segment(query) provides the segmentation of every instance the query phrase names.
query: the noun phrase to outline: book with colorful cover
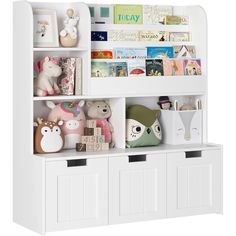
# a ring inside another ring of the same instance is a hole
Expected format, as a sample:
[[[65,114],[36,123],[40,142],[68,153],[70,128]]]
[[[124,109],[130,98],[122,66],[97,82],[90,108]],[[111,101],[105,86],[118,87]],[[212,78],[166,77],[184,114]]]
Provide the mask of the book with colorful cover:
[[[92,31],[91,34],[91,41],[107,41],[108,35],[107,37],[107,32],[105,31]]]
[[[117,62],[113,61],[115,62],[109,62],[107,63],[108,65],[109,76],[112,77],[127,77],[128,75],[128,73],[127,62]]]
[[[113,51],[111,50],[96,50],[92,49],[91,54],[91,59],[112,59],[113,57]]]
[[[173,52],[173,47],[169,46],[165,46],[167,47],[147,47],[147,58],[154,58],[161,59],[172,58],[174,57]]]
[[[139,60],[129,60],[128,63],[128,75],[132,77],[146,76],[144,75],[146,75],[146,71],[145,60],[141,59],[137,59]]]
[[[147,49],[145,48],[114,48],[114,58],[117,59],[146,59],[147,57]]]
[[[109,30],[108,33],[108,40],[111,41],[138,41],[139,39],[139,32],[136,30]]]
[[[142,5],[114,5],[114,24],[142,24],[143,22],[143,10]]]
[[[202,74],[201,69],[201,63],[200,59],[196,59],[194,60],[184,60],[184,74],[187,75],[200,75]]]
[[[113,6],[111,5],[107,5],[101,4],[103,5],[93,4],[88,4],[89,8],[91,17],[91,23],[94,24],[112,24],[113,22]]]
[[[109,75],[109,70],[108,63],[103,61],[91,61],[91,77],[108,77]]]
[[[187,16],[180,16],[168,15],[164,17],[164,19],[163,24],[168,25],[188,25],[189,23],[189,17]]]
[[[58,64],[61,68],[62,70],[62,74],[58,77],[57,82],[61,92],[61,95],[74,95],[75,81],[76,62],[76,59],[78,58],[60,57],[62,58],[59,58]]]
[[[164,75],[167,76],[179,76],[184,75],[184,73],[183,60],[169,59],[165,60],[163,60]]]
[[[163,31],[139,31],[139,40],[142,41],[169,41],[169,32]]]
[[[190,33],[188,32],[170,32],[169,35],[169,41],[174,42],[183,42],[190,41]]]
[[[143,8],[143,23],[146,24],[158,24],[161,22],[163,22],[164,17],[168,15],[172,15],[173,13],[173,7],[171,6],[167,6],[149,5],[144,5]]]
[[[195,46],[182,45],[180,46],[175,46],[173,47],[174,55],[175,58],[196,58],[196,53]]]
[[[161,59],[146,59],[146,76],[162,76],[164,75],[163,66],[163,60]]]

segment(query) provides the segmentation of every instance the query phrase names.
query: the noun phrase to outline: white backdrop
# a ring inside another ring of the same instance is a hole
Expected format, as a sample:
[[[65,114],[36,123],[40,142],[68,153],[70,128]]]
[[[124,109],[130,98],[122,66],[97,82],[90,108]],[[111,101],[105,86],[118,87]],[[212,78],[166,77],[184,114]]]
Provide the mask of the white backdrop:
[[[224,144],[224,215],[208,215],[142,222],[84,229],[53,233],[49,235],[64,235],[68,236],[79,235],[87,236],[92,235],[112,236],[129,235],[159,235],[172,236],[227,235],[236,235],[235,217],[236,211],[236,155],[234,154],[236,126],[234,101],[236,92],[236,72],[235,25],[236,8],[233,0],[216,1],[210,0],[164,0],[160,1],[148,0],[124,0],[120,1],[104,0],[85,1],[83,2],[98,3],[117,3],[173,5],[200,5],[204,7],[208,15],[209,43],[208,57],[209,87],[209,141]],[[28,236],[36,234],[17,225],[12,223],[12,38],[12,1],[1,1],[1,44],[1,54],[0,93],[2,106],[0,119],[2,124],[1,129],[2,134],[0,140],[1,149],[0,160],[0,184],[1,188],[0,197],[0,235],[6,236],[11,235],[21,235]]]

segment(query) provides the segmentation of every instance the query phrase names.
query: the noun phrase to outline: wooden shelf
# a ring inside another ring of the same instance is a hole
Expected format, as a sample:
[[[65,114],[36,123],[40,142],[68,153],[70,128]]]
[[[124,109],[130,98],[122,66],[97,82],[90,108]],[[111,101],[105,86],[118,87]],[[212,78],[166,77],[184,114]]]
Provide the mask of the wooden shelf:
[[[60,47],[57,47],[53,48],[33,48],[33,51],[36,52],[41,52],[46,51],[44,52],[51,51],[60,51],[64,52],[71,51],[86,51],[89,49],[85,48],[79,48],[75,47],[71,48]]]
[[[210,144],[195,144],[175,145],[161,144],[161,145],[153,147],[146,147],[130,148],[122,149],[118,148],[110,149],[109,151],[91,152],[78,152],[74,149],[69,150],[65,150],[58,153],[46,154],[34,154],[34,156],[38,157],[43,158],[47,161],[52,161],[73,159],[77,159],[100,158],[108,157],[111,158],[117,156],[138,155],[145,155],[164,152],[188,151],[201,150],[220,149],[221,147],[222,146],[216,144],[212,144],[208,143]]]

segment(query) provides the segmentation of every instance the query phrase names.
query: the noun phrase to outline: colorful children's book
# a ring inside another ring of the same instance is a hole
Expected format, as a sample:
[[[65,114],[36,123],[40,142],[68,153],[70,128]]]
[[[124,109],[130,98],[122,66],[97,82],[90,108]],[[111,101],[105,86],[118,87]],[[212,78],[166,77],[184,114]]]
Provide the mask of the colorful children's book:
[[[117,59],[146,59],[147,57],[147,49],[145,48],[114,48],[114,58]]]
[[[91,34],[91,41],[107,41],[107,32],[105,31],[92,31]]]
[[[91,77],[108,77],[109,75],[109,70],[108,63],[106,62],[96,61],[92,61],[91,64]]]
[[[196,53],[195,46],[181,45],[183,46],[176,46],[172,47],[174,48],[174,57],[177,58],[196,58]]]
[[[75,80],[75,95],[82,95],[82,59],[80,58],[76,58],[76,65]]]
[[[194,60],[184,60],[184,71],[185,75],[199,75],[203,74],[201,72],[201,61],[198,59]]]
[[[114,24],[142,24],[143,22],[143,12],[142,5],[114,5]]]
[[[146,59],[146,76],[160,76],[164,75],[163,70],[163,60],[161,59]]]
[[[91,59],[112,59],[113,57],[113,51],[111,50],[96,50],[92,49],[91,54]]]
[[[61,68],[62,69],[62,73],[59,77],[57,81],[61,92],[61,95],[74,95],[75,76],[76,64],[76,59],[78,58],[61,57],[63,58],[59,58],[59,60],[58,64]]]
[[[108,62],[108,66],[109,74],[110,77],[127,77],[128,75],[127,62]]]
[[[161,31],[139,31],[139,40],[142,41],[169,41],[169,32]]]
[[[137,59],[139,60],[129,60],[128,63],[128,75],[134,77],[144,76],[146,75],[146,71],[145,60],[141,59]]]
[[[139,32],[135,30],[110,30],[108,33],[109,42],[110,41],[138,41],[139,39]]]
[[[164,59],[171,58],[175,57],[173,55],[173,47],[169,46],[165,46],[167,47],[147,47],[147,58],[153,58]]]
[[[172,6],[168,6],[148,5],[144,5],[143,8],[143,23],[146,24],[159,24],[159,22],[163,22],[163,18],[168,15],[172,15],[173,13],[173,8]]]
[[[184,75],[183,60],[169,59],[165,60],[163,60],[164,75],[167,76],[179,76]]]
[[[188,16],[178,16],[168,15],[164,17],[164,19],[163,24],[168,25],[188,25],[189,21],[189,20]]]
[[[89,8],[91,17],[91,23],[94,24],[112,24],[113,22],[113,6],[111,5],[95,5],[89,4]]]
[[[170,32],[169,35],[169,41],[174,42],[183,42],[190,41],[190,33],[188,32]]]

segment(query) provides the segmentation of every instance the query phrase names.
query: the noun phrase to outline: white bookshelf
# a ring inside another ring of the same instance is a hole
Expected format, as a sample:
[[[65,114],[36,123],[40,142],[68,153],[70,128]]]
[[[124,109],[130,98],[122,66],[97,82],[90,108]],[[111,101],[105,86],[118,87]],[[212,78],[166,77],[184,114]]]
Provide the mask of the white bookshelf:
[[[210,144],[207,137],[207,95],[208,91],[207,58],[207,23],[205,11],[200,6],[182,6],[174,7],[174,15],[189,15],[190,25],[178,26],[152,25],[91,25],[89,9],[86,4],[76,2],[72,3],[59,3],[18,1],[14,3],[14,151],[13,155],[14,169],[14,221],[41,234],[52,231],[116,223],[207,213],[222,213],[222,145]],[[182,45],[182,42],[91,42],[91,30],[101,30],[108,31],[111,30],[154,30],[182,32],[191,32],[191,41],[183,44],[196,46],[197,58],[201,58],[202,68],[202,76],[196,76],[126,77],[112,78],[91,78],[91,48],[102,49],[111,49],[115,47],[137,47]],[[79,153],[74,149],[51,154],[35,154],[33,148],[33,122],[38,116],[46,119],[49,111],[45,104],[46,100],[58,103],[64,101],[83,100],[107,100],[112,108],[112,116],[110,120],[114,128],[113,138],[115,143],[115,148],[108,151]],[[164,144],[154,147],[126,148],[125,142],[126,131],[125,120],[127,106],[138,103],[157,110],[158,97],[164,95],[174,97],[190,95],[201,99],[203,104],[202,129],[202,143],[177,145]],[[33,61],[45,56],[82,57],[82,95],[58,96],[37,97],[33,95]],[[61,29],[66,9],[73,8],[79,13],[80,19],[78,27],[79,37],[78,45],[73,48],[33,48],[33,8],[41,8],[56,9],[59,29]],[[74,161],[77,165],[69,168],[68,163]],[[134,162],[131,158],[138,158],[139,162]]]

